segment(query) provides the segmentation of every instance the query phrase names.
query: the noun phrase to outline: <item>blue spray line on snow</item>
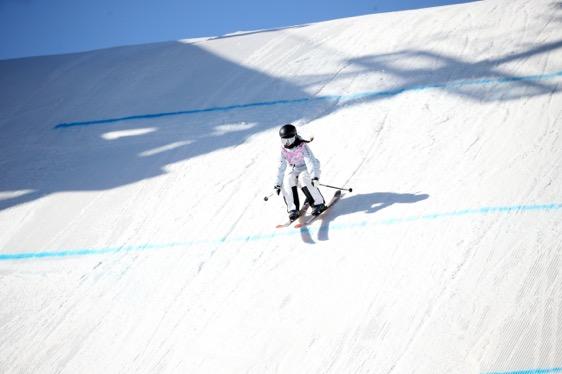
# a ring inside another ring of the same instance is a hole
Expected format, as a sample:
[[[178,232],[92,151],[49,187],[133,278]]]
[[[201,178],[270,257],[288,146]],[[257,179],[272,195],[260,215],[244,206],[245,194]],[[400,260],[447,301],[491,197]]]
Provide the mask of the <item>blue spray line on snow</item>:
[[[562,373],[562,368],[553,368],[551,369],[533,369],[517,371],[499,372],[492,372],[482,373],[485,374],[547,374],[558,373]]]
[[[267,234],[260,234],[218,239],[200,240],[154,244],[133,245],[99,248],[35,252],[9,253],[0,253],[0,261],[26,260],[85,256],[129,252],[150,251],[206,245],[219,245],[237,242],[251,242],[269,240],[282,237],[300,235],[300,231],[292,228],[283,230],[273,231]],[[419,215],[373,221],[363,221],[354,223],[330,224],[330,231],[339,230],[347,230],[355,228],[382,225],[391,225],[423,221],[429,221],[475,215],[500,214],[535,212],[541,211],[545,212],[562,210],[562,202],[552,204],[530,205],[523,205],[475,208],[449,212]]]
[[[112,254],[120,252],[142,251],[162,249],[170,249],[176,247],[181,247],[189,245],[189,243],[181,242],[176,243],[154,244],[134,245],[115,247],[83,249],[78,249],[58,251],[33,252],[29,252],[6,254],[0,254],[0,261],[38,259],[74,257],[91,255]]]
[[[454,88],[475,85],[507,84],[517,82],[527,82],[553,79],[562,76],[562,70],[557,72],[517,77],[487,78],[436,83],[421,84],[402,88],[378,91],[368,91],[354,94],[342,95],[330,95],[302,98],[267,101],[205,108],[147,114],[134,115],[96,120],[61,123],[54,127],[55,129],[117,123],[116,122],[144,119],[150,119],[173,116],[188,115],[201,113],[218,112],[223,112],[241,109],[282,105],[297,104],[320,101],[346,101],[370,99],[384,97],[392,97],[407,92],[443,88]]]

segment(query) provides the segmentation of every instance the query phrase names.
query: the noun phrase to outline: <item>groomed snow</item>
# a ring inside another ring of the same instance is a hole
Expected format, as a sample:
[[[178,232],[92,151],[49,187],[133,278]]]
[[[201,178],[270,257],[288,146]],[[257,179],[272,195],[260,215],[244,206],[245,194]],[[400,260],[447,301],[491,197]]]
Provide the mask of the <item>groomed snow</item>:
[[[459,5],[374,15],[205,39],[116,48],[75,54],[0,61],[0,373],[10,373],[562,373],[562,86],[562,3],[557,0],[489,0]],[[311,147],[323,165],[321,182],[353,188],[322,220],[302,229],[274,229],[287,218],[282,198],[262,199],[272,191],[279,148],[277,129],[286,122],[294,122],[303,135],[316,137]]]

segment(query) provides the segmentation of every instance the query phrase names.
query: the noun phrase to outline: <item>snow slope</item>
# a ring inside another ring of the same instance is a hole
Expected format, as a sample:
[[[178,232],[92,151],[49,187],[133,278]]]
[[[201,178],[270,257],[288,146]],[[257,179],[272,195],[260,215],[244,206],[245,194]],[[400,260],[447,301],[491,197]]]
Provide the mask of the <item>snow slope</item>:
[[[276,30],[264,30],[214,38],[109,49],[77,54],[0,61],[0,371],[7,373],[155,373],[531,373],[562,372],[562,138],[562,2],[552,0],[492,0],[452,6],[357,17]],[[311,147],[323,164],[322,182],[353,187],[324,219],[307,228],[276,230],[275,225],[285,220],[284,203],[278,198],[263,202],[273,185],[279,146],[277,128],[287,122],[294,122],[302,134],[316,138]]]

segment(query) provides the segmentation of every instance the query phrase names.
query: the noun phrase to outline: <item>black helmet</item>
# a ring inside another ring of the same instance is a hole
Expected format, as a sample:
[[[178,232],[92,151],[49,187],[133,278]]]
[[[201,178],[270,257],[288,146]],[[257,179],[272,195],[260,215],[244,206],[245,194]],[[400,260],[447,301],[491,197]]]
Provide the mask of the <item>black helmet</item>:
[[[279,131],[279,136],[282,138],[291,138],[296,136],[297,135],[297,131],[295,127],[291,124],[286,124],[282,126]]]

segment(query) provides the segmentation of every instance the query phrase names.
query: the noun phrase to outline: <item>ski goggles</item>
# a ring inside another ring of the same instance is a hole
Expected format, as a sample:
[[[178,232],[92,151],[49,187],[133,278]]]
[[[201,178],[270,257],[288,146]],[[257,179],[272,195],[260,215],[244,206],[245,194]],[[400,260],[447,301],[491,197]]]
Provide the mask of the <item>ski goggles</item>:
[[[294,137],[286,138],[281,138],[281,141],[284,146],[288,146],[294,143],[296,139],[296,136],[292,136]]]

